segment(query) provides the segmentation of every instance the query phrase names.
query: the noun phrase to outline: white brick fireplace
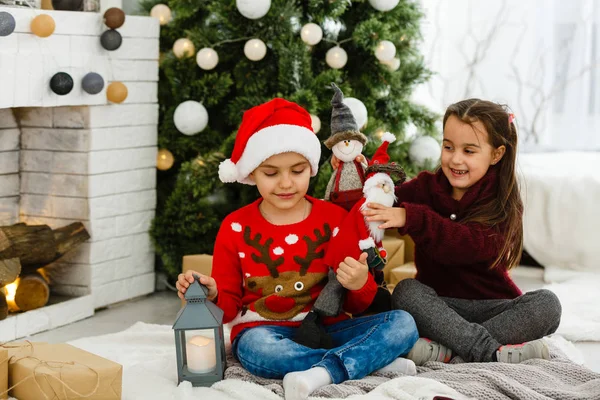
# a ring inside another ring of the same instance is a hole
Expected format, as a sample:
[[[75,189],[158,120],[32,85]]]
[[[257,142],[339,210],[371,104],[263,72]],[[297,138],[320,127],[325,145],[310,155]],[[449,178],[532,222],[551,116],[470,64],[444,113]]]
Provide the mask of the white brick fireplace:
[[[91,235],[91,239],[47,269],[53,293],[79,297],[0,321],[0,341],[9,340],[68,323],[92,315],[94,309],[154,291],[154,254],[148,232],[156,204],[156,166],[158,108],[157,99],[159,27],[157,19],[127,16],[125,24],[118,30],[123,37],[123,44],[118,50],[110,52],[101,48],[99,36],[106,28],[99,13],[48,11],[0,7],[14,16],[17,22],[15,32],[0,39],[0,226],[21,221],[30,224],[49,224],[53,229],[77,221],[83,222]],[[29,24],[32,18],[41,13],[50,14],[56,20],[56,30],[52,36],[42,39],[30,33]],[[49,80],[56,72],[68,72],[74,79],[74,89],[65,96],[57,96],[49,89]],[[105,89],[97,95],[89,95],[81,89],[81,79],[89,72],[96,72],[105,79]],[[121,104],[109,104],[106,99],[106,86],[113,81],[121,81],[128,87],[128,98]]]

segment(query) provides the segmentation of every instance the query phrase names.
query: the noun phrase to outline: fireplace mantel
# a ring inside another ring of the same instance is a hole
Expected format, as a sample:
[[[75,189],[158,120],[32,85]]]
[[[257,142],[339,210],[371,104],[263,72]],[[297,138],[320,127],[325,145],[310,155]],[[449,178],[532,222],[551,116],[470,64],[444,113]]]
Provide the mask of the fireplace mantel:
[[[154,253],[148,232],[155,212],[156,200],[156,167],[158,108],[157,92],[158,82],[159,22],[151,17],[127,16],[125,24],[118,29],[124,40],[117,51],[107,51],[100,46],[100,35],[107,29],[99,13],[36,10],[0,6],[0,10],[11,13],[17,22],[15,32],[0,39],[0,225],[22,222],[60,227],[75,221],[83,222],[91,236],[90,240],[47,269],[53,292],[78,298],[0,320],[0,341],[10,340],[69,323],[92,315],[95,309],[152,292],[155,286]],[[55,33],[47,38],[39,38],[31,33],[29,27],[32,18],[40,14],[52,15],[56,23]],[[54,95],[49,86],[50,79],[56,72],[68,72],[74,80],[74,89],[65,96]],[[104,78],[105,88],[95,96],[87,93],[81,88],[81,80],[88,72],[96,72]],[[112,81],[120,81],[128,87],[128,97],[121,105],[107,102],[106,88]]]

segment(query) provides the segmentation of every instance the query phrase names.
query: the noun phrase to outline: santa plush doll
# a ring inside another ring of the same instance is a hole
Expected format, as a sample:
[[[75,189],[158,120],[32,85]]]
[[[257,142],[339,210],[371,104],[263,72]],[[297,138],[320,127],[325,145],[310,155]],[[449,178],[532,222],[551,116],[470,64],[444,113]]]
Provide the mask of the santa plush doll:
[[[387,311],[391,309],[391,295],[386,286],[383,276],[383,268],[385,264],[387,255],[382,243],[385,230],[379,228],[381,221],[367,221],[362,213],[369,203],[377,203],[389,207],[393,206],[396,199],[395,192],[395,186],[403,183],[406,177],[402,168],[394,162],[390,163],[387,151],[389,144],[395,140],[395,136],[390,133],[385,133],[382,138],[383,142],[375,153],[366,170],[366,178],[362,192],[363,196],[353,207],[343,221],[338,231],[331,240],[324,260],[327,265],[331,267],[327,284],[320,293],[311,311],[299,329],[295,339],[299,343],[312,348],[325,347],[330,341],[323,332],[319,325],[321,318],[325,316],[335,316],[342,312],[346,289],[342,287],[336,277],[336,272],[339,265],[347,256],[358,260],[362,252],[366,252],[369,271],[373,276],[378,286],[378,291],[371,305],[363,314],[369,314]]]

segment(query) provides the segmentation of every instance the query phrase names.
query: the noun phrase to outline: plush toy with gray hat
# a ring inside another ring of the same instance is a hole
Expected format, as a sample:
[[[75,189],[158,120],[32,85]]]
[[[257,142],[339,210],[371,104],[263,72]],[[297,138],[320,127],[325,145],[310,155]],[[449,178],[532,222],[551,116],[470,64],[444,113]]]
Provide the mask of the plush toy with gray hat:
[[[367,142],[367,137],[359,131],[356,121],[349,107],[343,103],[344,96],[342,92],[333,82],[332,85],[335,93],[331,101],[332,108],[331,123],[331,135],[324,143],[340,161],[340,166],[332,175],[327,186],[324,198],[344,208],[349,211],[358,200],[362,199],[362,190],[365,179],[365,173],[366,165],[356,161],[357,156],[361,155],[363,148]]]

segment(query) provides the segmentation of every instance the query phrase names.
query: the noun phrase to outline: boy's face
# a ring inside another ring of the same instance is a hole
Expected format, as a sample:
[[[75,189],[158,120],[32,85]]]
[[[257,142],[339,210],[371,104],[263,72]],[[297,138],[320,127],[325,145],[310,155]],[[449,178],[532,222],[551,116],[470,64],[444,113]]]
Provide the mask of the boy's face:
[[[264,200],[268,202],[277,209],[284,210],[293,208],[305,195],[308,189],[311,173],[311,168],[309,163],[305,157],[297,153],[289,152],[272,156],[266,160],[250,174]]]

